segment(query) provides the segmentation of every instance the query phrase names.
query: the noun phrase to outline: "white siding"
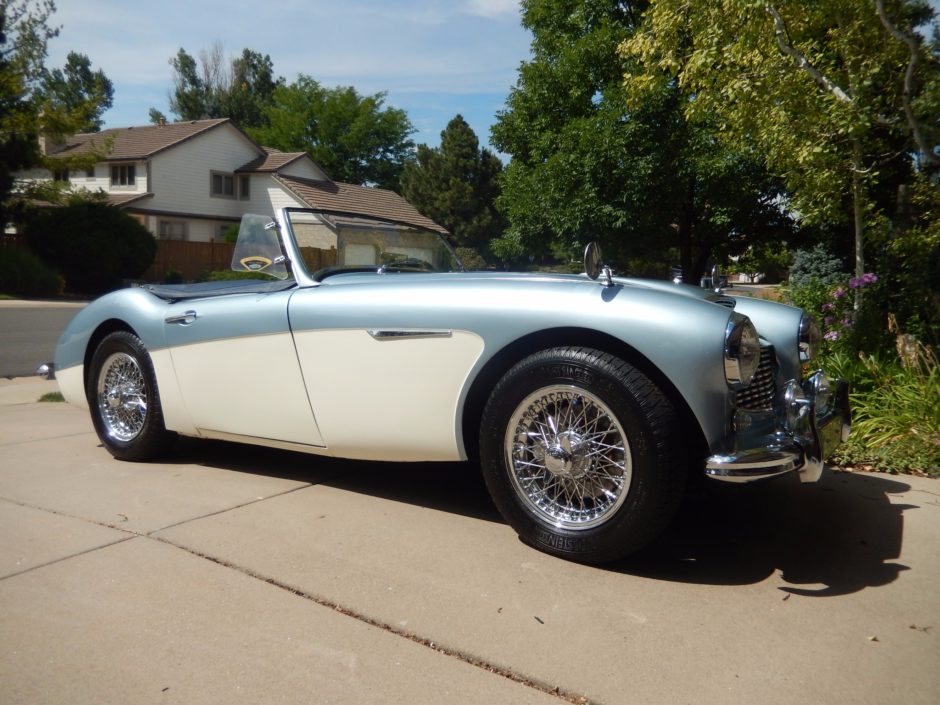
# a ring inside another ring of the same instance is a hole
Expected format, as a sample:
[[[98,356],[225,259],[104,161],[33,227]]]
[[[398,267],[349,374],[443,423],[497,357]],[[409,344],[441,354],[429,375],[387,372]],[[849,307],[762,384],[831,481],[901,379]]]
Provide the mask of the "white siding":
[[[327,174],[321,169],[308,157],[304,157],[294,162],[279,170],[283,175],[318,180],[327,180]]]
[[[210,192],[211,174],[214,171],[232,174],[239,167],[257,157],[259,153],[255,147],[234,128],[224,124],[154,156],[151,160],[152,183],[150,189],[155,195],[146,205],[146,209],[208,216],[239,217],[245,210],[245,200],[212,197]]]

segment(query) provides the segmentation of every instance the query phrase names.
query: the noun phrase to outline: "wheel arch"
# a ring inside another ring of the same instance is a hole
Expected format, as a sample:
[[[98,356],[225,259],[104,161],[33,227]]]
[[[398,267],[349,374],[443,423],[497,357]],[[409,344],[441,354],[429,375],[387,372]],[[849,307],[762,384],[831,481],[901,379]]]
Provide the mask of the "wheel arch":
[[[89,376],[91,373],[91,361],[99,345],[104,338],[110,334],[117,331],[125,331],[139,337],[139,335],[133,327],[124,320],[116,318],[112,318],[104,321],[97,326],[89,337],[83,358],[84,386],[87,395]]]
[[[703,432],[686,400],[667,376],[645,356],[627,343],[613,336],[596,330],[573,327],[560,327],[531,333],[515,340],[502,348],[487,361],[473,380],[466,395],[462,410],[461,434],[465,452],[470,460],[477,460],[479,453],[479,431],[484,408],[492,390],[503,375],[517,363],[533,353],[550,348],[572,346],[592,348],[616,356],[634,366],[656,384],[673,404],[680,418],[680,422],[692,441],[690,457],[706,457],[708,446]]]

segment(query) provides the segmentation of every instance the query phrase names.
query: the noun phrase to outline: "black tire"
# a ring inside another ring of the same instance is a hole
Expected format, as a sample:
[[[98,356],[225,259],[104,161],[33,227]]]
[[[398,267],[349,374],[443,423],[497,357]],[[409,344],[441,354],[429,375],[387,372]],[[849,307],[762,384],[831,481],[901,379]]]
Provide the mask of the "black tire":
[[[177,434],[166,431],[152,362],[143,344],[137,336],[127,331],[115,331],[103,338],[92,356],[86,389],[86,394],[95,430],[106,449],[117,459],[132,461],[143,461],[157,458],[169,450]]]
[[[686,479],[685,453],[678,417],[671,402],[649,378],[623,360],[592,348],[566,347],[541,351],[522,360],[507,372],[494,389],[483,412],[480,437],[481,465],[486,485],[499,511],[524,541],[545,552],[585,564],[615,561],[647,545],[667,526],[679,504]]]

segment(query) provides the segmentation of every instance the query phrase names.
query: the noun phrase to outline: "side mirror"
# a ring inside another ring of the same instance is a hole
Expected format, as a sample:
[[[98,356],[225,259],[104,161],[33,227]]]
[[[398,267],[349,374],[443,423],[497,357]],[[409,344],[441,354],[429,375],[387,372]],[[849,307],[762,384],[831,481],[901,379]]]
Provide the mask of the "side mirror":
[[[609,267],[603,266],[601,248],[594,240],[586,246],[584,253],[584,267],[586,275],[591,279],[596,281],[602,274],[605,276],[604,286],[609,287],[613,287],[612,277],[612,273]]]

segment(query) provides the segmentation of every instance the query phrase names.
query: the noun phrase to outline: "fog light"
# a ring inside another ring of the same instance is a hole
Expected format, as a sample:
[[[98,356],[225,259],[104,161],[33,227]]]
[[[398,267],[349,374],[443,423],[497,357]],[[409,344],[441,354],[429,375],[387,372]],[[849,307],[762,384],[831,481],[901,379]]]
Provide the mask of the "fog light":
[[[787,428],[791,431],[797,431],[801,423],[801,421],[809,404],[808,400],[804,391],[800,384],[793,379],[786,384],[784,395],[784,399],[786,412],[786,422]]]

